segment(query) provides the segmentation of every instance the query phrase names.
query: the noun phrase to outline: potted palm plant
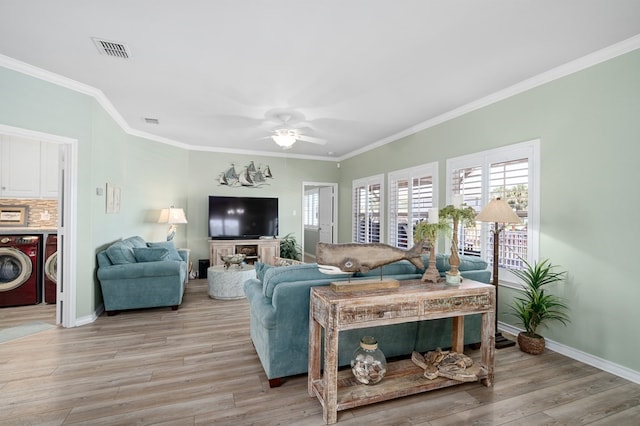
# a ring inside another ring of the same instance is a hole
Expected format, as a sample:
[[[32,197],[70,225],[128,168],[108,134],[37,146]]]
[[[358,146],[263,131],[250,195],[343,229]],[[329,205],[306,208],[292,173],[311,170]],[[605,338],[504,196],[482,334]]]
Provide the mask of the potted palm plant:
[[[450,269],[446,274],[446,278],[447,284],[459,285],[461,279],[458,268],[460,264],[460,260],[458,252],[458,227],[460,223],[463,226],[469,226],[475,224],[475,218],[477,214],[473,208],[465,205],[457,207],[453,205],[448,205],[440,210],[440,216],[446,218],[450,218],[452,222],[451,249],[451,255],[449,259]]]
[[[414,230],[414,241],[428,241],[430,254],[429,255],[429,264],[422,277],[422,281],[430,281],[436,283],[442,280],[436,267],[435,250],[435,245],[439,235],[442,232],[446,232],[450,230],[448,223],[443,218],[434,223],[430,223],[426,221],[421,221],[416,224]]]
[[[532,354],[541,354],[545,348],[545,341],[543,336],[537,334],[538,327],[546,326],[548,322],[557,321],[565,325],[570,321],[567,312],[568,307],[563,298],[552,294],[545,293],[546,286],[564,281],[566,271],[555,271],[556,266],[552,265],[548,259],[543,260],[532,265],[523,259],[526,267],[522,270],[511,270],[515,275],[522,280],[524,287],[522,296],[515,297],[509,313],[520,321],[525,330],[519,333],[517,340],[521,351]]]

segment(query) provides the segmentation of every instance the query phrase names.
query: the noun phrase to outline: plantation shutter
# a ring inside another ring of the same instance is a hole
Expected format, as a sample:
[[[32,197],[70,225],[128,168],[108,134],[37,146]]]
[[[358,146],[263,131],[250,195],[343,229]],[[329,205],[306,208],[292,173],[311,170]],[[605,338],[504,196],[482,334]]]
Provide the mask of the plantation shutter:
[[[454,170],[452,176],[452,194],[458,194],[462,195],[462,202],[479,213],[483,205],[483,175],[481,166],[463,168]],[[478,223],[476,226],[459,226],[458,231],[458,250],[460,254],[464,254],[480,256],[481,252],[481,229]]]
[[[305,226],[312,227],[318,227],[319,215],[319,188],[315,188],[305,192],[305,211],[304,222]]]
[[[353,224],[352,222],[353,241],[360,243],[375,243],[380,242],[382,218],[382,189],[383,175],[378,175],[372,177],[353,181]]]
[[[500,240],[499,249],[499,266],[504,268],[517,269],[522,269],[524,265],[521,259],[527,259],[528,249],[528,225],[529,185],[529,160],[524,158],[490,164],[489,185],[490,199],[499,197],[507,202],[513,209],[523,222],[519,225],[508,225],[499,235]],[[490,233],[486,251],[487,257],[493,264],[493,233]]]
[[[435,195],[434,190],[434,178],[436,174],[437,164],[431,164],[389,173],[389,244],[401,248],[408,248],[414,245],[413,230],[415,224],[428,218],[428,210],[434,206]]]

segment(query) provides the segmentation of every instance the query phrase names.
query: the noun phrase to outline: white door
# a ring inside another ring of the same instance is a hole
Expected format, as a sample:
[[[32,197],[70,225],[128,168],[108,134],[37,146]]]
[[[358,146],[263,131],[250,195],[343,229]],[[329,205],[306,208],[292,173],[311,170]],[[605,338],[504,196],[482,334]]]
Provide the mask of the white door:
[[[329,186],[319,188],[319,204],[318,208],[319,220],[319,242],[334,243],[333,237],[334,235],[334,220],[333,216],[334,210],[334,198],[333,187]]]

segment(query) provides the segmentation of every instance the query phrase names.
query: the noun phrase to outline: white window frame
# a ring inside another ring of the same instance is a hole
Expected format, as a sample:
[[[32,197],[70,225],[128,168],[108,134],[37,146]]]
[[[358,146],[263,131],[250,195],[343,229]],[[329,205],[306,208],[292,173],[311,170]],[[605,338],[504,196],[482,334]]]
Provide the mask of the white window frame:
[[[448,159],[446,163],[446,189],[447,205],[451,203],[453,192],[452,174],[454,170],[481,166],[483,170],[482,179],[482,197],[480,205],[484,206],[490,201],[489,184],[489,172],[490,164],[504,162],[517,159],[527,158],[529,163],[528,174],[528,196],[527,261],[531,263],[537,261],[539,254],[540,208],[540,139],[532,140],[476,153]],[[516,277],[507,269],[500,268],[499,275],[500,285],[516,288],[522,288]],[[489,224],[483,222],[481,231],[484,248],[489,243]],[[482,257],[486,258],[486,253],[483,249]]]
[[[395,225],[397,227],[394,217],[396,210],[396,206],[392,205],[393,201],[398,198],[393,195],[396,190],[396,183],[400,180],[406,180],[410,182],[415,178],[419,178],[429,176],[432,178],[432,208],[438,208],[438,190],[439,186],[438,179],[438,161],[429,163],[409,168],[393,171],[388,173],[388,210],[389,214],[388,223],[388,233],[387,240],[392,246],[395,239],[393,234]],[[412,229],[408,229],[408,248],[414,245]],[[412,203],[412,192],[409,190],[409,209],[411,209]]]
[[[373,185],[379,185],[380,189],[380,200],[379,237],[381,243],[385,235],[385,218],[384,213],[385,209],[384,184],[384,174],[376,175],[353,180],[351,194],[352,192],[352,241],[357,241],[358,224],[358,220],[355,207],[356,205],[356,188],[364,187],[368,188]]]

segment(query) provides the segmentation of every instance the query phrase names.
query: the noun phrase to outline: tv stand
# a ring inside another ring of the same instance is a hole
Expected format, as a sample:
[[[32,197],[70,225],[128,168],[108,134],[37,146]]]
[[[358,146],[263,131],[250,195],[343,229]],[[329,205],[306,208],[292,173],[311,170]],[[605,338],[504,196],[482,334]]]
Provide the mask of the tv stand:
[[[257,261],[272,265],[275,265],[275,257],[279,257],[280,253],[280,240],[274,238],[272,239],[248,239],[226,240],[209,240],[210,265],[215,266],[224,264],[219,256],[242,253],[246,255],[246,263],[251,264]]]

